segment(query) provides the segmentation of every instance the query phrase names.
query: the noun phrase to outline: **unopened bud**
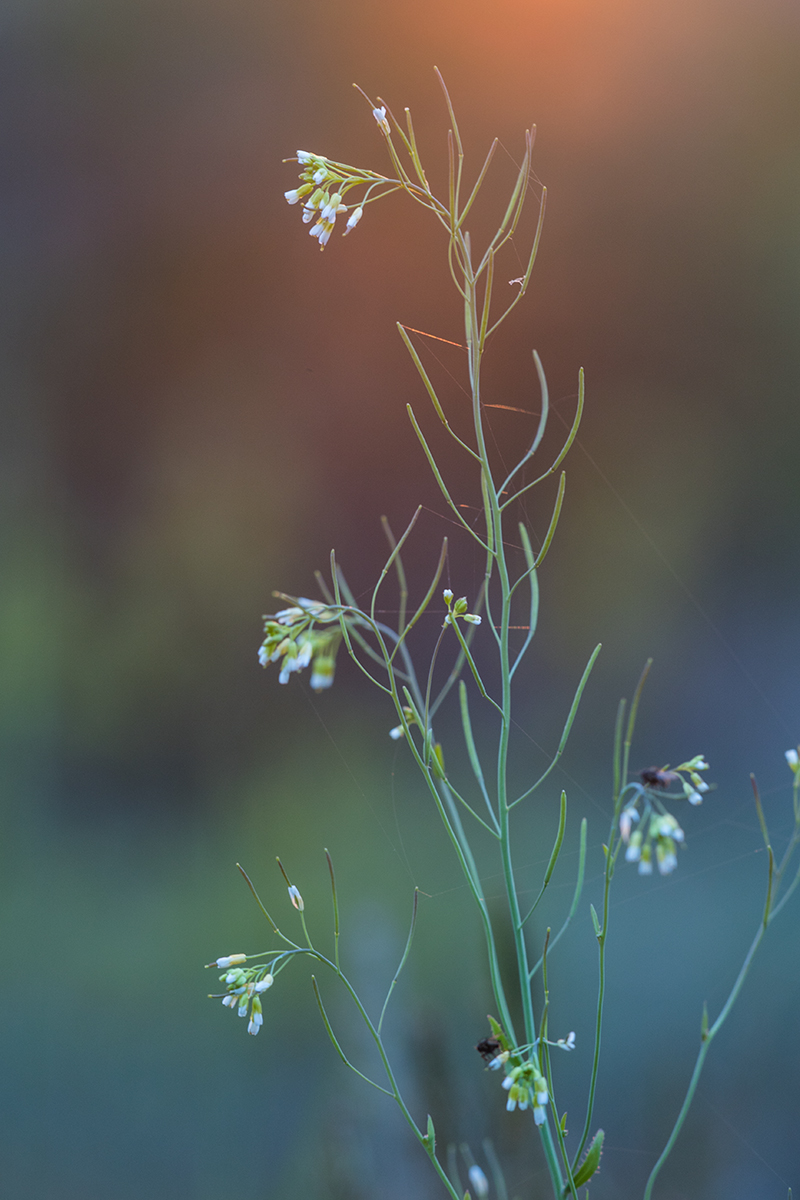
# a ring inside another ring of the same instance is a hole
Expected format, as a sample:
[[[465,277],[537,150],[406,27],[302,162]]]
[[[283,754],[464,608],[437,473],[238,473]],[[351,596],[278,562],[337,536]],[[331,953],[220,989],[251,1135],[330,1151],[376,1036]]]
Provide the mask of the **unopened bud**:
[[[242,953],[240,954],[235,954],[218,958],[214,963],[208,965],[215,966],[220,969],[224,969],[247,961],[247,954]]]

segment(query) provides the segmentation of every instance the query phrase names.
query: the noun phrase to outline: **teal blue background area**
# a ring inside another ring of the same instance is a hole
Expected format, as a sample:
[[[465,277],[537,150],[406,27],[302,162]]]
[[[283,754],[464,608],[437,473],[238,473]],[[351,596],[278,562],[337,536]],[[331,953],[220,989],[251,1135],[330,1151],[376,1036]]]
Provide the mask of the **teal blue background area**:
[[[466,513],[476,502],[475,482],[440,433],[394,322],[460,343],[461,312],[447,275],[443,232],[399,195],[369,208],[355,233],[320,252],[282,193],[295,184],[298,147],[382,171],[383,141],[352,80],[399,112],[409,104],[434,188],[445,187],[447,119],[431,67],[443,70],[463,125],[471,180],[493,135],[501,142],[472,231],[478,242],[504,208],[527,125],[538,124],[530,211],[496,276],[500,295],[514,295],[542,181],[549,189],[545,230],[531,291],[487,349],[484,401],[496,461],[510,462],[530,440],[539,403],[530,349],[542,354],[553,402],[546,463],[573,417],[580,365],[587,374],[586,420],[568,461],[565,512],[541,577],[541,627],[518,683],[513,775],[520,788],[550,760],[584,664],[598,640],[604,645],[562,764],[518,815],[519,886],[534,896],[556,832],[559,791],[567,790],[570,815],[562,860],[529,935],[536,948],[570,905],[580,818],[589,819],[587,889],[573,927],[551,956],[550,1031],[578,1042],[557,1060],[558,1102],[579,1134],[591,1053],[597,957],[587,904],[600,896],[615,708],[653,655],[632,761],[634,769],[706,754],[715,786],[700,809],[679,813],[687,840],[674,876],[648,879],[620,868],[611,910],[607,1025],[595,1121],[607,1134],[592,1200],[639,1195],[678,1109],[698,1044],[702,1006],[718,1012],[759,922],[768,872],[748,776],[756,773],[777,847],[789,833],[791,777],[783,753],[800,740],[799,495],[800,387],[800,16],[789,0],[496,0],[299,5],[280,0],[8,0],[0,13],[1,138],[0,497],[0,1190],[11,1200],[431,1200],[444,1193],[392,1105],[345,1071],[321,1027],[306,964],[296,961],[266,995],[260,1037],[208,995],[217,981],[202,965],[223,954],[270,948],[268,929],[234,864],[242,863],[282,926],[297,931],[276,855],[302,892],[312,933],[331,948],[327,847],[340,881],[343,963],[375,1014],[404,947],[414,888],[421,889],[417,940],[387,1015],[387,1042],[415,1118],[432,1113],[441,1147],[492,1139],[507,1166],[510,1198],[546,1198],[548,1180],[529,1119],[504,1112],[504,1092],[474,1051],[492,1007],[478,922],[452,853],[403,745],[388,739],[396,716],[343,655],[329,694],[257,667],[262,613],[274,610],[273,590],[310,596],[334,546],[356,596],[367,599],[386,554],[379,516],[399,531],[424,506],[405,559],[414,597],[424,594],[444,535],[451,537],[446,583],[473,600],[483,563],[451,521],[404,413],[411,402]],[[783,1200],[799,1188],[798,896],[771,929],[734,1013],[713,1046],[688,1124],[654,1194],[661,1200]],[[423,337],[420,351],[456,428],[466,422],[464,351]],[[346,997],[320,975],[323,997],[345,1049],[367,1073],[379,1070]],[[503,929],[499,864],[478,836],[476,850],[487,895]],[[456,713],[444,711],[439,729],[449,770],[466,781]],[[539,545],[555,492],[543,489],[525,509]],[[477,742],[488,756],[495,726],[472,695]],[[416,644],[423,663],[442,620],[437,603]],[[398,600],[389,584],[380,601],[388,619]]]

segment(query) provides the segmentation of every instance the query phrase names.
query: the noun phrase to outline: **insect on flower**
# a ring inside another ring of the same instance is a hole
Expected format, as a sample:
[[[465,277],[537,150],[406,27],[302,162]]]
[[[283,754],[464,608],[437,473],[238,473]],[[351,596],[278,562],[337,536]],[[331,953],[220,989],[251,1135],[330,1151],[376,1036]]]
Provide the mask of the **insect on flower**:
[[[502,1046],[498,1038],[490,1036],[483,1039],[477,1044],[475,1048],[487,1064],[494,1060],[502,1050]]]
[[[640,777],[645,787],[668,789],[671,784],[679,781],[680,777],[676,772],[652,767],[639,771]]]

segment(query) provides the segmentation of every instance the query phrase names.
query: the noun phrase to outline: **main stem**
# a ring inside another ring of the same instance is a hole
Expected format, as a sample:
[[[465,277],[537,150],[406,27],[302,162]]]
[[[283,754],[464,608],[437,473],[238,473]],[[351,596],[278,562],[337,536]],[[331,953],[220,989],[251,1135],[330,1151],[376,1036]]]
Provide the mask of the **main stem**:
[[[508,759],[511,722],[511,679],[509,641],[511,588],[504,547],[502,514],[488,456],[483,428],[480,395],[480,372],[482,353],[478,312],[477,282],[473,273],[468,238],[458,234],[465,275],[465,328],[467,341],[474,429],[485,482],[487,538],[492,549],[487,557],[486,578],[487,595],[493,565],[496,566],[501,592],[501,623],[499,638],[502,713],[497,762],[497,787],[502,863],[508,905],[514,938],[526,1043],[533,1046],[536,1039],[536,1028],[529,977],[528,954],[513,869],[510,834],[510,811],[508,803]],[[564,1182],[549,1122],[540,1127],[541,1139],[556,1198],[561,1198]]]

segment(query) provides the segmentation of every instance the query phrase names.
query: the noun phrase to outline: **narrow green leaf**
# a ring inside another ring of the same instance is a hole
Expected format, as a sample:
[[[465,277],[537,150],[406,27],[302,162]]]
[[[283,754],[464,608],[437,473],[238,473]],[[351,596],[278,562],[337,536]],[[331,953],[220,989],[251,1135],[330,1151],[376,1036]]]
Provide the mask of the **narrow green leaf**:
[[[601,934],[601,928],[597,914],[593,904],[590,904],[590,909],[592,921],[595,933],[595,935],[599,938]]]

